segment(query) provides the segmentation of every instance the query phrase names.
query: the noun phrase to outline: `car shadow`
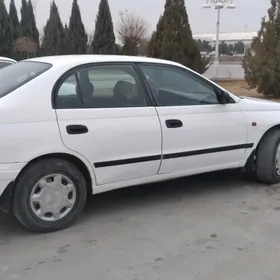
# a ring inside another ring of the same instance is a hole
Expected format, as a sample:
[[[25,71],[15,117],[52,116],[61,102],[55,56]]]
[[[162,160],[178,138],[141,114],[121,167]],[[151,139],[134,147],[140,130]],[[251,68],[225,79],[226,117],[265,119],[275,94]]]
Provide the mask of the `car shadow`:
[[[229,192],[237,188],[241,189],[248,185],[253,188],[258,188],[262,185],[246,177],[245,173],[235,170],[230,170],[197,175],[175,180],[120,189],[92,196],[88,199],[86,207],[77,224],[81,226],[85,225],[92,219],[99,216],[108,216],[119,211],[136,211],[141,207],[151,207],[156,203],[171,203],[175,201],[187,198],[193,200],[202,195],[205,196],[212,195],[216,193]],[[32,234],[21,226],[11,214],[6,214],[0,213],[0,245],[5,244],[13,238],[21,237]]]
[[[115,213],[121,209],[123,210],[132,211],[132,212],[140,207],[147,207],[152,206],[156,203],[160,204],[171,203],[175,201],[186,199],[192,200],[198,197],[212,195],[216,193],[226,192],[230,192],[234,189],[244,189],[245,186],[249,186],[253,188],[259,188],[263,185],[249,178],[242,172],[238,170],[229,170],[223,171],[209,173],[186,177],[179,179],[156,183],[130,187],[96,195],[89,198],[83,215],[79,220],[86,221],[97,215],[110,215],[111,212]]]

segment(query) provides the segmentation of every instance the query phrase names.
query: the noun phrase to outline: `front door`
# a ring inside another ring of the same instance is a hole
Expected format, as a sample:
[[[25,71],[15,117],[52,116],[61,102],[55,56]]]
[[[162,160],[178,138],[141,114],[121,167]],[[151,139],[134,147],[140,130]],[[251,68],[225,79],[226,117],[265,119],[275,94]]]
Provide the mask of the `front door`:
[[[161,129],[156,110],[151,104],[151,100],[145,91],[141,81],[138,77],[133,64],[95,64],[82,67],[65,77],[57,91],[55,104],[58,122],[63,142],[66,147],[83,155],[92,165],[95,171],[97,185],[102,185],[156,175],[160,166],[161,156]]]
[[[140,64],[140,67],[145,75],[149,84],[156,97],[158,104],[157,108],[163,132],[163,160],[159,174],[187,171],[192,173],[215,170],[232,167],[238,167],[243,159],[245,150],[248,146],[247,139],[246,122],[238,104],[233,101],[229,104],[223,105],[219,103],[215,90],[213,85],[200,76],[182,67],[172,66],[162,64]]]

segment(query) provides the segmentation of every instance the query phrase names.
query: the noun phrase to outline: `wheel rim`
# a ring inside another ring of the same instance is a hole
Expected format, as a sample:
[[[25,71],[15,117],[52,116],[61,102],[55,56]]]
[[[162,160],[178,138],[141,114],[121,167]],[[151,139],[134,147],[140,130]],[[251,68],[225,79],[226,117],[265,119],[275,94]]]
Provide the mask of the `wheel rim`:
[[[31,208],[34,214],[40,219],[44,221],[56,221],[61,219],[67,215],[71,211],[75,204],[76,200],[76,188],[74,184],[70,178],[64,175],[60,174],[51,174],[40,179],[33,188],[31,194],[30,198],[30,202]]]
[[[275,164],[276,174],[280,176],[280,144],[279,144],[276,150]]]

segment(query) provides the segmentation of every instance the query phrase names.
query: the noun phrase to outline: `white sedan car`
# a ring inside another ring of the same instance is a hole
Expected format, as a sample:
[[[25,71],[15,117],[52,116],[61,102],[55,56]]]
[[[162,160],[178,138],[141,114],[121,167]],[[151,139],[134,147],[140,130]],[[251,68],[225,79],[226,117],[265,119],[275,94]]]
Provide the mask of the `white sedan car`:
[[[8,66],[12,65],[12,64],[16,63],[16,61],[10,58],[4,57],[0,57],[0,69],[5,67]]]
[[[280,103],[240,97],[234,95],[202,76],[175,62],[139,57],[87,55],[42,57],[26,60],[0,70],[0,126],[1,130],[0,153],[0,205],[3,211],[12,211],[18,220],[28,229],[37,232],[48,232],[66,228],[81,214],[88,194],[94,194],[129,186],[154,182],[217,170],[245,167],[262,182],[272,184],[280,182]]]

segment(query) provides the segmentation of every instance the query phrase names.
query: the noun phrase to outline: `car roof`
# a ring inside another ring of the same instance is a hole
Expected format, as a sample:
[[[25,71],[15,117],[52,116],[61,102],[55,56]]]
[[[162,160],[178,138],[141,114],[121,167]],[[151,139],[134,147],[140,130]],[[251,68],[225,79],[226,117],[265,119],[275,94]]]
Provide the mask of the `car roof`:
[[[17,63],[16,62],[16,60],[9,58],[5,57],[1,57],[0,55],[0,61],[4,61]]]
[[[53,65],[53,66],[60,65],[67,65],[91,63],[106,62],[138,62],[157,63],[161,63],[173,65],[179,65],[178,63],[170,61],[165,60],[146,57],[136,56],[111,55],[89,55],[85,54],[87,55],[62,55],[52,56],[38,57],[25,60],[26,61],[33,61],[49,63]]]
[[[31,58],[24,61],[29,61],[49,63],[55,66],[64,66],[71,68],[80,65],[89,63],[108,62],[136,62],[157,63],[171,65],[182,67],[182,66],[190,71],[196,73],[195,71],[187,67],[175,62],[167,60],[153,58],[141,56],[134,56],[112,55],[106,55],[84,54],[78,55],[62,55],[50,56]],[[217,84],[212,81],[206,77],[203,78],[219,87],[222,91],[224,88]],[[231,95],[237,102],[240,98],[232,94]],[[195,73],[202,76],[201,74]]]

